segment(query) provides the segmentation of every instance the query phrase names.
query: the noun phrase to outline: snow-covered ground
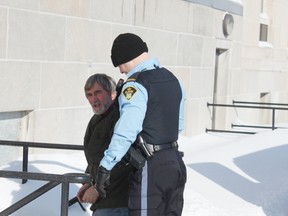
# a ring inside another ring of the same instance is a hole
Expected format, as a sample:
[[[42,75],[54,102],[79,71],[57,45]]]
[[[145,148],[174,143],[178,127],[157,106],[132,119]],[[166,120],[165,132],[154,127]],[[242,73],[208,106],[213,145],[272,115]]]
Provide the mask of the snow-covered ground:
[[[190,138],[181,136],[179,141],[180,149],[185,152],[184,160],[187,167],[188,180],[186,186],[183,216],[288,216],[288,129],[278,129],[274,131],[262,131],[254,135],[215,133],[206,133]],[[83,152],[72,152],[59,150],[59,154],[30,154],[29,159],[29,171],[35,172],[63,174],[68,173],[82,172],[87,167]],[[55,216],[60,215],[61,187],[58,186],[13,214],[20,216]],[[21,180],[0,178],[0,212],[24,196],[40,187],[47,182],[29,180],[26,184],[21,184]],[[77,203],[69,208],[69,216],[91,215],[88,204],[84,204],[87,210],[83,212]],[[22,164],[21,160],[16,160],[5,166],[0,167],[1,170],[21,170]],[[70,198],[76,194],[80,185],[70,184]]]

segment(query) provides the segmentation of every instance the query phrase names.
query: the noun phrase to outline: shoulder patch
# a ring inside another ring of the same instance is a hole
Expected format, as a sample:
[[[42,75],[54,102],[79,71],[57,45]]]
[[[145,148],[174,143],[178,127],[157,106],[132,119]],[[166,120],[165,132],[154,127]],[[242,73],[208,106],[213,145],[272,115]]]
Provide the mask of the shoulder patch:
[[[137,89],[131,86],[127,87],[123,90],[123,93],[126,99],[129,100],[132,98],[137,91]]]

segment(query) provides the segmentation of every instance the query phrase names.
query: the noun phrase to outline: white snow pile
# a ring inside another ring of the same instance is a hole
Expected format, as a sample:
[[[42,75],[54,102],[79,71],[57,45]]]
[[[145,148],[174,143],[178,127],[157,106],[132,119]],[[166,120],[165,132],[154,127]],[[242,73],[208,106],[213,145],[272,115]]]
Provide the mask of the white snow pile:
[[[206,133],[190,138],[181,136],[179,142],[180,150],[185,152],[184,159],[187,169],[187,182],[184,195],[185,201],[182,216],[288,216],[288,129],[278,129],[273,131],[262,131],[254,135],[240,135],[220,133]],[[83,172],[86,166],[86,162],[83,151],[66,151],[60,150],[56,153],[50,153],[48,149],[46,154],[29,154],[29,171],[34,172],[63,174],[68,173]],[[55,216],[60,215],[61,195],[61,186],[57,186],[11,215],[24,216]],[[25,184],[21,184],[21,180],[0,178],[0,191],[1,197],[0,212],[48,182],[31,180]],[[77,203],[69,207],[69,216],[90,215],[89,204],[83,204],[87,212],[82,211]],[[22,161],[19,159],[1,167],[1,170],[21,171]],[[80,186],[76,184],[70,184],[70,198],[75,196]]]

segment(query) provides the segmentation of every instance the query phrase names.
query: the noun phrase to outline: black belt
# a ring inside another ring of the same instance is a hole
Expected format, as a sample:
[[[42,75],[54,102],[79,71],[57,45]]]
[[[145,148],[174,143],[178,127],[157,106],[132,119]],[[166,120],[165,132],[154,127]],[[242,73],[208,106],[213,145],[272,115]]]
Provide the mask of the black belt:
[[[178,148],[178,144],[176,140],[175,142],[173,142],[165,144],[158,145],[150,144],[146,143],[146,146],[148,150],[152,153],[159,152],[157,151],[165,150],[169,149]]]

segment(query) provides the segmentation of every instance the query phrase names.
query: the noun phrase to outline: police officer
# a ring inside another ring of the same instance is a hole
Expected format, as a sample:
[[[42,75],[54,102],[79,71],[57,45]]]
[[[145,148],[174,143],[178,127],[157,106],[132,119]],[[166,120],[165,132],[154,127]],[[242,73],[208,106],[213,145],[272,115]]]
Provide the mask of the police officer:
[[[183,130],[183,97],[183,90],[177,78],[168,70],[160,65],[156,59],[149,57],[147,44],[137,35],[130,33],[125,33],[117,36],[113,43],[111,51],[111,56],[112,62],[115,67],[119,67],[120,71],[128,76],[118,99],[120,112],[120,117],[115,126],[111,142],[100,163],[96,179],[96,187],[101,197],[107,197],[107,191],[106,189],[109,184],[110,173],[112,169],[121,159],[126,153],[135,140],[138,134],[142,136],[146,143],[147,148],[152,152],[153,156],[148,157],[143,168],[137,169],[135,168],[131,171],[129,179],[129,196],[128,207],[130,216],[170,216],[181,215],[183,207],[183,193],[186,181],[186,168],[179,151],[177,141],[179,131]]]

